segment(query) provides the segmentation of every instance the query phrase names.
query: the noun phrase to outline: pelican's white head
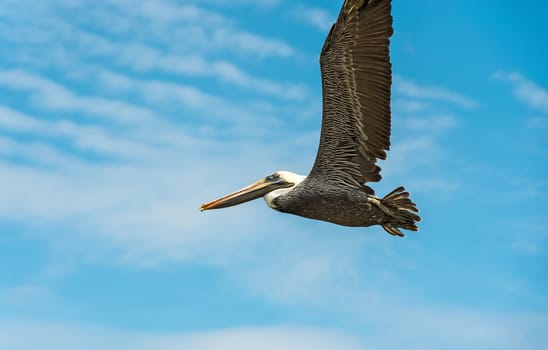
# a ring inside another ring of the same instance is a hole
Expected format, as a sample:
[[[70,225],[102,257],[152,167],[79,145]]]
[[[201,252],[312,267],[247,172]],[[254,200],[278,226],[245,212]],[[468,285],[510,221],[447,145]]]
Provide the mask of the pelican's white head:
[[[306,176],[301,175],[287,171],[278,171],[269,176],[274,178],[278,177],[287,183],[292,185],[287,187],[279,188],[265,194],[264,199],[268,206],[273,209],[277,209],[274,203],[274,199],[292,190],[306,178]]]

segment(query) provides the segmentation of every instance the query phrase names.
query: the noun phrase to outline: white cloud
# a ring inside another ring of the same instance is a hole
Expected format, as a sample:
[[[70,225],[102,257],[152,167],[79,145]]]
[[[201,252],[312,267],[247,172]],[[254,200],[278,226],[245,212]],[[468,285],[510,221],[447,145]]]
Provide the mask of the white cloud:
[[[16,131],[21,132],[35,132],[39,130],[45,130],[46,123],[40,120],[35,119],[24,114],[1,105],[0,106],[0,124],[4,130]]]
[[[177,48],[182,48],[190,43],[193,48],[200,48],[207,51],[214,50],[225,50],[254,55],[266,56],[290,57],[295,55],[294,49],[287,43],[277,39],[268,38],[237,28],[233,21],[216,12],[191,4],[180,5],[170,1],[141,1],[136,7],[133,1],[123,0],[115,0],[119,12],[127,16],[129,14],[150,23],[146,28],[141,27],[131,28],[141,34],[141,38],[148,42],[153,40],[157,44],[159,39],[164,43]],[[112,21],[112,15],[107,12],[102,12],[103,21]],[[133,20],[134,24],[140,22]],[[151,33],[156,35],[149,37]]]
[[[430,106],[427,102],[421,101],[405,98],[406,99],[399,98],[395,96],[392,104],[394,108],[394,111],[399,112],[413,113],[427,110]]]
[[[459,119],[452,115],[448,114],[439,114],[430,116],[422,117],[412,117],[410,116],[398,118],[394,122],[400,124],[398,128],[411,131],[423,133],[438,133],[454,129],[456,127],[459,125]]]
[[[410,178],[407,182],[406,186],[413,189],[413,193],[426,195],[430,195],[434,193],[439,197],[448,194],[452,194],[460,188],[461,188],[461,183],[457,180],[451,178],[447,178],[435,177],[434,175],[428,176],[430,177],[425,176],[421,178],[418,177]]]
[[[213,32],[213,38],[214,44],[218,46],[235,47],[240,49],[244,52],[252,52],[257,54],[260,56],[275,56],[288,57],[296,55],[294,49],[288,44],[279,40],[267,39],[264,38],[252,33],[241,31],[237,31],[226,29],[218,29]]]
[[[35,166],[64,166],[68,164],[75,166],[82,163],[81,159],[65,154],[58,152],[55,148],[43,143],[37,142],[35,141],[27,143],[19,142],[6,137],[0,136],[0,155],[24,159],[30,162]]]
[[[140,122],[147,123],[154,119],[158,119],[154,111],[143,107],[139,107],[122,101],[111,100],[99,97],[94,97],[80,96],[67,89],[59,84],[21,70],[0,70],[0,87],[31,92],[32,101],[44,108],[54,110],[75,111],[89,115],[100,116],[107,119],[112,122],[135,123]]]
[[[199,332],[182,332],[162,333],[126,331],[72,323],[39,322],[13,319],[0,321],[0,348],[27,350],[40,348],[44,350],[84,349],[127,349],[131,350],[166,349],[204,350],[231,349],[258,349],[273,350],[310,349],[314,350],[333,349],[355,350],[404,348],[428,350],[473,348],[479,350],[495,349],[506,350],[521,349],[540,350],[544,348],[546,337],[544,330],[548,320],[546,315],[531,313],[500,313],[480,314],[466,310],[425,307],[419,308],[399,308],[399,303],[388,305],[383,303],[363,312],[378,315],[356,335],[326,328],[310,328],[295,326],[273,326],[237,328]]]
[[[493,74],[493,79],[504,81],[510,83],[513,87],[513,92],[516,98],[526,104],[531,108],[539,111],[548,114],[548,91],[547,89],[528,79],[518,72],[512,72],[508,73],[500,71]]]
[[[280,4],[284,0],[189,0],[192,2],[201,3],[205,3],[217,6],[257,6],[266,9],[270,9]]]
[[[15,308],[24,312],[49,312],[61,309],[67,306],[63,301],[63,300],[53,293],[48,288],[36,283],[28,283],[4,289],[0,287],[0,307],[8,309],[13,309]],[[0,340],[2,337],[1,330],[0,332]],[[0,324],[3,322],[0,319]]]
[[[308,227],[312,227],[312,232],[318,231],[313,237],[305,232],[300,232],[293,227],[284,228],[278,235],[282,232],[291,232],[291,238],[283,236],[277,239],[279,248],[272,251],[277,253],[270,259],[276,264],[266,262],[263,257],[257,257],[248,269],[236,269],[232,278],[240,283],[244,282],[248,289],[255,295],[263,296],[278,303],[296,306],[311,305],[318,309],[337,310],[343,305],[351,304],[346,291],[354,289],[351,282],[358,274],[373,270],[375,264],[368,265],[358,268],[359,264],[358,260],[360,256],[359,249],[366,249],[370,252],[372,257],[385,252],[381,244],[376,244],[373,237],[366,238],[350,237],[344,236],[344,231],[339,227],[331,227],[328,234],[319,233],[320,229],[325,223],[308,222]],[[341,300],[337,303],[325,304],[329,300]],[[372,245],[379,249],[376,254]],[[381,233],[371,230],[370,234]],[[347,309],[343,312],[353,312]],[[314,230],[315,225],[319,230]]]
[[[119,135],[115,136],[103,127],[77,124],[69,120],[48,121],[35,118],[6,107],[0,105],[0,125],[6,131],[21,135],[32,135],[35,140],[31,143],[19,142],[12,138],[0,137],[4,151],[10,149],[10,153],[17,153],[40,164],[61,164],[68,163],[68,158],[73,166],[84,161],[73,157],[69,158],[47,144],[48,139],[55,138],[63,140],[69,140],[76,149],[83,151],[91,151],[101,154],[114,156],[133,157],[138,156],[142,158],[148,156],[153,152],[152,148],[138,141],[124,138]],[[46,157],[44,153],[51,155]],[[56,158],[59,161],[51,161]]]
[[[323,33],[324,31],[327,36],[327,33],[336,20],[337,19],[327,11],[323,9],[319,8],[305,7],[298,7],[294,12],[294,16],[300,20],[306,23],[311,25]]]
[[[18,47],[15,54],[5,58],[17,65],[24,63],[37,68],[57,67],[66,72],[68,67],[77,72],[82,64],[106,59],[115,64],[121,69],[130,69],[139,74],[154,72],[173,73],[188,77],[210,77],[254,91],[287,99],[301,99],[305,95],[303,86],[278,82],[253,76],[230,60],[231,56],[257,59],[262,57],[275,56],[284,58],[295,56],[295,51],[289,44],[277,39],[266,38],[244,30],[238,29],[232,21],[215,12],[203,9],[195,5],[178,5],[170,1],[142,1],[136,6],[129,0],[113,0],[109,2],[67,4],[56,4],[57,12],[46,6],[30,7],[29,11],[34,14],[32,22],[22,12],[23,8],[15,6],[9,20],[13,22],[9,29],[10,35],[3,35],[7,42]],[[67,21],[60,15],[69,10],[73,21]],[[120,23],[120,19],[129,23],[117,31],[115,23]],[[219,51],[223,53],[223,60],[206,57],[216,56]],[[14,37],[24,38],[15,42]]]
[[[272,109],[266,113],[264,109],[258,110],[253,106],[242,106],[220,97],[200,91],[194,87],[169,82],[140,80],[114,72],[102,69],[82,70],[84,80],[93,79],[100,89],[117,97],[111,98],[95,96],[82,96],[55,82],[21,70],[0,71],[0,87],[21,91],[28,94],[28,100],[48,111],[65,113],[56,116],[57,123],[47,123],[25,116],[17,111],[4,109],[5,114],[0,120],[5,126],[14,129],[25,127],[20,123],[33,123],[35,131],[44,126],[42,133],[51,134],[55,131],[58,136],[63,133],[67,136],[79,137],[82,145],[88,140],[96,139],[104,145],[117,143],[122,147],[123,140],[114,140],[104,128],[88,126],[84,131],[78,132],[74,130],[76,124],[63,118],[76,118],[76,123],[122,124],[125,128],[124,133],[130,133],[132,138],[151,139],[151,134],[138,135],[146,126],[151,127],[165,137],[161,141],[156,138],[155,142],[166,143],[180,143],[192,139],[197,142],[195,138],[188,136],[191,127],[184,124],[189,122],[189,118],[183,115],[192,113],[193,124],[201,117],[222,122],[228,127],[222,131],[226,137],[232,132],[254,132],[258,136],[276,124],[281,110]],[[145,102],[149,106],[137,105],[125,101],[126,96],[134,96],[137,92],[141,103]],[[173,110],[158,113],[164,106],[176,107],[179,118],[173,120]],[[256,122],[259,111],[262,115],[260,126]]]
[[[204,61],[202,58],[194,56],[183,57],[171,56],[157,57],[148,63],[139,62],[132,59],[133,54],[127,56],[124,60],[128,65],[132,65],[136,70],[146,70],[157,69],[162,71],[175,73],[192,76],[212,76],[218,78],[223,82],[231,83],[242,87],[287,99],[302,99],[305,95],[305,87],[297,85],[281,84],[276,82],[254,77],[249,75],[233,64],[225,61],[209,62]]]
[[[398,331],[399,335],[395,337],[386,336],[382,341],[387,348],[403,348],[430,349],[461,349],[465,348],[484,349],[514,349],[518,348],[529,349],[542,349],[545,336],[537,336],[539,330],[543,328],[547,321],[546,315],[532,313],[528,314],[498,313],[481,313],[464,309],[460,310],[441,307],[426,307],[402,309],[400,314],[396,312],[385,318],[381,317],[377,320],[381,323],[402,325]]]
[[[474,108],[479,107],[480,103],[471,98],[462,95],[442,87],[420,86],[417,83],[399,76],[394,76],[394,92],[402,95],[408,97],[429,100],[448,102],[466,108]]]
[[[462,125],[462,119],[451,112],[447,112],[446,102],[454,104],[459,107],[470,108],[477,107],[479,103],[451,91],[443,87],[426,87],[405,78],[396,76],[394,83],[394,95],[392,125],[392,145],[386,161],[382,162],[382,175],[386,178],[396,177],[401,178],[405,187],[413,194],[419,195],[435,192],[441,195],[454,193],[462,184],[456,179],[452,178],[440,170],[440,165],[446,166],[451,160],[452,155],[445,146],[443,137]]]
[[[219,218],[201,215],[197,209],[200,203],[223,192],[215,176],[221,168],[228,173],[256,174],[241,177],[243,181],[251,181],[273,170],[271,165],[276,157],[297,158],[299,153],[293,150],[307,148],[292,146],[303,141],[299,136],[273,149],[261,137],[283,129],[284,125],[273,115],[278,112],[271,104],[256,107],[237,104],[212,94],[207,94],[193,87],[171,82],[140,79],[105,69],[94,68],[83,65],[79,72],[79,81],[86,81],[99,96],[80,94],[59,83],[21,69],[0,70],[0,89],[9,93],[15,92],[30,103],[32,112],[23,112],[7,106],[0,106],[0,125],[8,135],[0,137],[0,152],[4,157],[0,179],[6,187],[0,199],[0,215],[22,222],[37,222],[36,235],[51,241],[63,241],[62,236],[78,234],[82,243],[93,242],[117,249],[121,260],[130,263],[149,265],[167,261],[197,260],[213,263],[236,259],[246,244],[254,244],[263,237],[234,234],[224,239],[220,226],[237,231],[246,214],[242,211],[222,224]],[[223,127],[216,131],[201,130],[200,117],[222,123]],[[247,146],[243,151],[237,140],[230,142],[234,135],[242,136],[247,134]],[[40,233],[51,227],[65,227],[62,233],[47,235]],[[259,214],[247,227],[259,226]],[[212,239],[223,244],[213,249],[209,243]],[[125,99],[138,100],[143,106],[136,106]],[[174,107],[174,111],[162,112],[165,106]],[[264,111],[259,119],[257,109]],[[23,162],[11,163],[14,158]],[[201,230],[199,237],[193,233]],[[231,155],[239,154],[236,160]]]
[[[424,167],[431,167],[439,163],[444,154],[444,150],[439,144],[433,136],[425,135],[414,138],[395,142],[392,147],[387,159],[384,163],[382,172],[383,176],[397,176],[402,177],[409,174],[418,169]]]
[[[175,23],[202,23],[209,26],[226,24],[230,22],[227,18],[220,14],[197,6],[192,4],[181,4],[171,1],[156,1],[144,0],[137,3],[130,0],[110,0],[110,3],[115,4],[118,8],[118,10],[123,11],[127,14],[131,14],[145,19],[155,24],[160,23],[168,24]]]
[[[103,70],[91,70],[89,74],[97,77],[101,86],[110,90],[129,94],[136,93],[142,101],[147,101],[157,108],[166,105],[179,107],[182,114],[193,113],[193,119],[198,119],[196,113],[211,120],[221,121],[235,129],[239,128],[241,132],[245,129],[257,124],[258,110],[253,106],[246,106],[212,94],[206,93],[192,86],[156,80],[140,80],[111,71]],[[261,124],[264,129],[277,123],[281,110],[274,108],[268,113],[262,113]],[[282,94],[297,96],[300,92],[288,89],[283,92],[282,88],[274,85],[272,88]],[[263,87],[268,88],[268,83],[264,82]],[[180,118],[184,121],[190,118]],[[224,129],[225,136],[228,130]],[[256,82],[262,85],[263,82]],[[264,102],[271,106],[271,103]],[[256,128],[255,131],[261,128]]]
[[[146,101],[150,102],[157,108],[163,104],[170,103],[179,107],[182,112],[194,111],[198,110],[205,115],[213,116],[221,115],[228,119],[237,117],[239,122],[248,121],[250,118],[250,113],[226,100],[215,95],[205,93],[192,86],[168,82],[149,80],[140,80],[114,72],[106,70],[93,70],[90,74],[97,74],[101,85],[113,91],[118,91],[124,93],[137,93],[141,101]]]
[[[79,125],[67,120],[55,121],[40,120],[9,108],[1,107],[0,125],[10,133],[33,135],[33,142],[28,142],[8,137],[0,137],[0,152],[8,158],[17,157],[24,160],[23,164],[16,165],[3,161],[0,179],[4,187],[0,202],[0,215],[24,222],[37,222],[38,236],[54,241],[63,241],[62,235],[72,235],[79,231],[82,242],[101,242],[101,246],[113,246],[120,250],[123,261],[145,265],[166,261],[195,259],[208,262],[236,259],[245,246],[261,239],[262,235],[251,232],[224,236],[219,227],[236,232],[243,222],[247,220],[248,212],[240,210],[228,217],[200,214],[197,208],[200,203],[231,189],[221,188],[216,175],[221,169],[229,174],[250,172],[240,180],[251,181],[273,170],[268,164],[284,151],[279,147],[273,150],[250,140],[247,152],[232,142],[216,142],[195,138],[185,141],[185,131],[180,132],[143,123],[128,131],[118,131],[116,136],[103,127]],[[74,155],[70,148],[52,146],[60,139],[69,140],[76,149],[102,152],[106,155],[124,155],[123,160],[98,162],[81,155]],[[51,225],[66,227],[63,233],[43,235],[38,232]],[[267,212],[265,207],[260,214],[255,213],[254,218],[246,227],[261,226],[259,218]],[[238,159],[228,159],[226,155],[238,153]],[[213,239],[220,244],[213,248],[209,242]],[[220,155],[211,153],[215,148]]]
[[[348,350],[363,350],[367,349],[360,338],[337,332],[324,329],[290,327],[286,326],[274,327],[239,328],[207,332],[185,333],[152,333],[121,331],[81,325],[53,323],[44,323],[12,320],[0,322],[0,347],[7,349],[30,350],[38,349],[45,350],[91,349],[114,350],[122,349],[135,350],[149,350],[161,348],[167,350],[183,349],[188,350],[254,350],[258,349],[271,350],[300,350],[304,349],[323,350],[341,349]]]

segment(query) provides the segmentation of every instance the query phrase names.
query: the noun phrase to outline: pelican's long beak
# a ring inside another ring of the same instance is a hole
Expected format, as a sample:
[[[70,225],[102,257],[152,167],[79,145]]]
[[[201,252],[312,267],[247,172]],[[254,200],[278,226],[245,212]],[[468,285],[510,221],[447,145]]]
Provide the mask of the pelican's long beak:
[[[246,187],[223,197],[201,205],[200,210],[201,211],[212,209],[216,209],[228,207],[236,205],[259,198],[276,189],[294,186],[293,183],[288,182],[279,177],[268,176]]]

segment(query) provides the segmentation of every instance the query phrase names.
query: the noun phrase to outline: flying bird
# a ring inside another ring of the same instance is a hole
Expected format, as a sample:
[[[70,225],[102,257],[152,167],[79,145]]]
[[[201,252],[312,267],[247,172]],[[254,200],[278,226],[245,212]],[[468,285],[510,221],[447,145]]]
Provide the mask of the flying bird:
[[[323,112],[320,142],[315,162],[307,177],[286,171],[278,171],[240,190],[201,206],[200,211],[234,206],[263,196],[268,206],[279,211],[342,225],[355,227],[380,225],[389,233],[396,236],[405,236],[400,229],[419,231],[416,223],[420,221],[417,208],[403,187],[399,187],[382,198],[376,196],[374,190],[365,183],[377,182],[381,179],[380,168],[376,163],[378,159],[385,159],[390,146],[391,118],[390,104],[392,73],[389,50],[389,39],[393,32],[390,0],[345,0],[337,20],[327,36],[320,55],[323,99]]]

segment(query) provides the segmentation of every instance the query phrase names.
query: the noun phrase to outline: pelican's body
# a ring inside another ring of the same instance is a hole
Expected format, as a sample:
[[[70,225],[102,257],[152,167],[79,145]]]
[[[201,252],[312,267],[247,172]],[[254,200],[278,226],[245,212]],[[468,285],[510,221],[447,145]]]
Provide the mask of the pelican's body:
[[[385,159],[390,145],[391,114],[390,109],[391,67],[389,52],[389,39],[392,34],[391,0],[345,0],[338,18],[327,37],[320,56],[322,76],[323,104],[322,128],[318,152],[313,168],[307,177],[284,171],[276,172],[243,189],[201,206],[201,210],[222,208],[239,204],[263,196],[270,207],[279,211],[347,226],[363,226],[380,225],[390,234],[403,236],[400,228],[417,231],[416,223],[421,219],[415,214],[418,210],[403,187],[399,187],[383,198],[376,197],[374,191],[364,183],[380,181],[380,168],[376,165],[377,159]]]
[[[381,211],[378,207],[371,204],[372,197],[364,191],[353,189],[355,188],[336,187],[316,181],[307,181],[305,180],[289,190],[279,194],[278,196],[266,195],[265,200],[270,207],[281,212],[289,213],[313,219],[321,220],[345,226],[368,226],[384,222],[387,215]]]

